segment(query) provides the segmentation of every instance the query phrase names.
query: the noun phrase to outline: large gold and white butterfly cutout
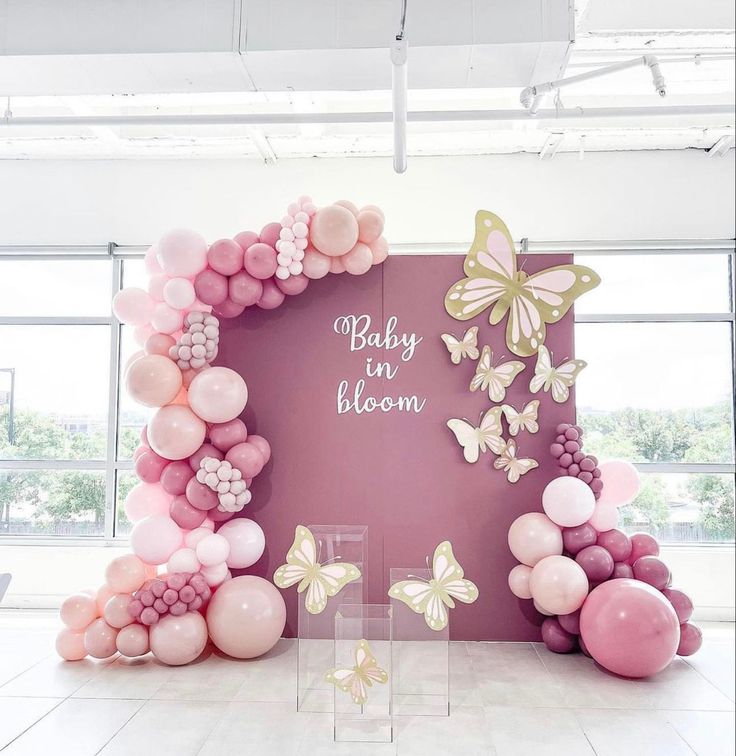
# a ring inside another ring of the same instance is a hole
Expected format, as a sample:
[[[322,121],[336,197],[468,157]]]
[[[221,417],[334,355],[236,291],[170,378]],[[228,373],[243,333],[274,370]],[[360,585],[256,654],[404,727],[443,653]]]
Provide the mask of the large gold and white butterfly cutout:
[[[519,411],[509,404],[502,405],[501,409],[506,419],[509,429],[510,436],[517,436],[520,431],[526,431],[533,434],[539,431],[538,416],[539,400],[532,400]]]
[[[479,390],[488,392],[489,399],[494,402],[501,402],[505,397],[507,388],[511,385],[518,374],[525,369],[524,363],[518,360],[507,361],[494,366],[492,363],[494,355],[489,346],[484,346],[476,367],[476,371],[470,383],[470,390],[475,391]]]
[[[302,594],[306,589],[305,607],[310,614],[319,614],[325,609],[328,599],[338,594],[347,584],[360,578],[361,573],[356,565],[346,562],[334,562],[323,564],[318,563],[318,550],[313,534],[306,526],[298,525],[295,531],[295,538],[286,558],[287,563],[279,567],[274,574],[274,583],[280,588],[287,588],[298,583],[297,591]]]
[[[554,368],[550,353],[546,347],[542,346],[539,350],[535,369],[535,373],[530,382],[529,389],[531,393],[537,393],[542,389],[546,392],[551,391],[553,400],[558,403],[564,403],[569,397],[569,389],[575,382],[580,371],[588,365],[585,361],[573,359],[565,361]]]
[[[508,312],[506,344],[513,353],[522,357],[533,355],[545,341],[547,324],[556,323],[563,317],[578,297],[600,284],[600,277],[590,268],[574,264],[557,266],[529,275],[517,269],[517,258],[514,243],[504,222],[495,214],[480,210],[476,215],[476,232],[472,246],[464,261],[464,271],[467,277],[452,285],[445,296],[445,308],[452,317],[462,321],[475,317],[488,307],[493,306],[489,316],[490,325],[498,324]]]
[[[388,680],[388,673],[380,667],[366,640],[362,639],[358,643],[355,649],[355,666],[347,668],[336,667],[325,672],[325,680],[331,683],[351,696],[354,704],[364,705],[368,699],[368,690],[374,683],[385,684]]]
[[[433,630],[441,632],[448,624],[448,608],[455,608],[455,599],[465,603],[473,603],[478,597],[478,588],[473,582],[464,578],[464,571],[453,555],[452,547],[449,541],[444,541],[437,546],[434,554],[432,568],[432,577],[428,580],[417,578],[400,581],[392,585],[387,593],[390,597],[400,600],[416,613],[423,614],[427,625]]]
[[[502,437],[501,412],[501,407],[493,407],[483,414],[478,427],[473,425],[465,419],[451,419],[447,421],[447,426],[451,430],[462,447],[465,460],[470,463],[475,463],[478,459],[480,453],[489,450],[498,455],[506,444]]]
[[[457,339],[453,334],[446,333],[441,335],[442,340],[446,346],[453,364],[457,365],[465,358],[469,358],[474,360],[478,359],[479,353],[477,346],[477,335],[479,330],[477,326],[473,326],[466,330],[461,340]]]
[[[515,440],[512,438],[507,441],[505,446],[501,453],[494,461],[494,468],[504,471],[507,475],[507,480],[512,484],[518,482],[521,476],[538,466],[538,462],[531,458],[521,458],[517,457],[517,445]]]

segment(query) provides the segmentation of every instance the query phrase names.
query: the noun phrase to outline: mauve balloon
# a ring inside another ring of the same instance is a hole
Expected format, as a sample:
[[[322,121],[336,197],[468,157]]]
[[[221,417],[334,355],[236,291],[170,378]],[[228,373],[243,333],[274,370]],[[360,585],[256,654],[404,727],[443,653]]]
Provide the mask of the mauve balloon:
[[[548,617],[543,621],[541,631],[542,635],[542,639],[548,649],[555,653],[569,653],[575,650],[577,644],[575,636],[565,630],[557,619],[553,617]]]
[[[699,650],[702,645],[702,633],[698,627],[687,622],[681,625],[681,635],[680,642],[677,649],[677,654],[681,656],[690,656]]]
[[[633,572],[635,578],[651,585],[655,588],[661,591],[668,586],[671,576],[669,568],[658,558],[654,556],[643,556],[633,563]]]
[[[630,536],[632,547],[632,551],[626,561],[632,565],[641,557],[649,555],[654,556],[659,556],[659,547],[658,543],[654,537],[646,533],[636,533]]]
[[[621,562],[627,560],[631,554],[632,548],[631,539],[619,529],[613,529],[599,534],[597,540],[597,544],[607,550],[611,555],[615,562]]]
[[[694,607],[692,601],[687,594],[677,589],[665,588],[662,592],[665,597],[670,601],[676,613],[681,624],[688,622],[692,616]]]
[[[579,635],[580,631],[580,610],[575,610],[577,611],[564,615],[559,615],[557,619],[562,628],[567,632],[573,635]]]
[[[596,543],[597,535],[597,531],[589,523],[585,523],[577,527],[569,528],[563,528],[562,533],[563,543],[566,551],[570,552],[572,555],[576,555],[581,550]]]
[[[614,569],[610,579],[624,578],[628,578],[633,579],[634,575],[632,567],[626,562],[616,562],[614,565]]]
[[[193,471],[188,460],[177,460],[169,463],[162,472],[160,482],[162,487],[167,493],[175,496],[183,494],[186,489],[186,485],[193,475]]]
[[[609,552],[601,546],[594,545],[585,548],[578,553],[576,557],[576,562],[582,567],[591,583],[597,583],[605,580],[612,574],[614,567],[614,561]]]

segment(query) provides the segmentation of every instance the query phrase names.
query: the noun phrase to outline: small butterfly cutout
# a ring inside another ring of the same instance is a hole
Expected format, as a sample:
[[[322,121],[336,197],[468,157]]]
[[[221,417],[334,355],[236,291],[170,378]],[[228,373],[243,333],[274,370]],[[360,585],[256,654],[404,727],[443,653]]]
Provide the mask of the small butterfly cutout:
[[[470,383],[470,391],[488,390],[489,399],[494,402],[501,402],[505,398],[506,390],[512,383],[517,375],[526,368],[524,363],[518,360],[513,360],[496,365],[492,365],[493,353],[489,346],[484,346],[479,360],[476,366],[476,371]]]
[[[499,454],[505,445],[502,435],[502,427],[500,418],[501,412],[501,407],[493,407],[484,413],[477,428],[466,420],[456,419],[447,420],[447,426],[451,430],[462,447],[465,460],[470,463],[474,463],[478,460],[480,452],[484,452],[489,449],[495,454]]]
[[[478,327],[474,326],[466,330],[461,340],[458,340],[453,334],[442,334],[441,338],[447,347],[452,363],[456,365],[460,363],[462,359],[469,358],[474,360],[478,359],[479,353],[477,346],[477,341]]]
[[[362,638],[357,645],[355,651],[355,666],[348,668],[335,668],[328,670],[325,674],[325,680],[331,683],[351,696],[354,704],[364,705],[368,699],[368,690],[374,683],[385,684],[388,680],[388,673],[380,667],[366,640]]]
[[[508,424],[510,435],[517,436],[520,431],[524,430],[530,433],[537,433],[539,429],[538,416],[539,400],[533,400],[525,405],[521,411],[517,411],[513,406],[507,404],[503,404],[501,408]]]
[[[516,442],[513,438],[508,440],[504,448],[498,458],[494,460],[494,467],[499,470],[503,470],[507,475],[507,480],[512,484],[518,482],[521,476],[538,466],[538,462],[530,458],[521,458],[517,457],[517,446]]]
[[[551,391],[553,400],[558,403],[564,403],[569,397],[569,389],[575,382],[580,371],[588,365],[585,361],[573,359],[565,361],[554,368],[549,350],[544,346],[540,346],[535,367],[535,373],[530,382],[529,387],[530,393],[537,393],[542,389],[546,392]]]

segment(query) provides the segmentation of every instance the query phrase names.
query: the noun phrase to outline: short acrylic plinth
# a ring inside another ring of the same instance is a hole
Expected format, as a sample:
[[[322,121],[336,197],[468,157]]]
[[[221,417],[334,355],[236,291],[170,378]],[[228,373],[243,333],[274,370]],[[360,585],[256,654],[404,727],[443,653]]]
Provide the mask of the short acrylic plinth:
[[[334,665],[337,670],[360,670],[362,681],[352,678],[354,683],[345,690],[336,685],[332,685],[334,698],[334,741],[389,743],[394,742],[392,704],[392,608],[388,605],[362,604],[358,605],[342,605],[335,614]],[[367,661],[365,651],[369,654]]]
[[[393,630],[394,712],[396,716],[415,715],[426,715],[449,716],[449,622],[442,631],[435,631],[428,626],[423,613],[416,613],[401,601],[391,598],[393,612]],[[426,568],[391,568],[390,573],[391,586],[400,581],[420,578],[429,581],[432,577],[431,571]]]
[[[318,552],[317,560],[322,564],[337,562],[348,562],[354,564],[361,572],[360,578],[347,584],[336,596],[328,598],[326,608],[318,614],[311,614],[305,607],[306,592],[298,595],[298,648],[297,711],[331,712],[333,708],[333,688],[324,678],[325,670],[334,666],[334,647],[335,615],[340,605],[363,604],[363,584],[366,526],[344,525],[309,525],[309,529],[314,537]]]

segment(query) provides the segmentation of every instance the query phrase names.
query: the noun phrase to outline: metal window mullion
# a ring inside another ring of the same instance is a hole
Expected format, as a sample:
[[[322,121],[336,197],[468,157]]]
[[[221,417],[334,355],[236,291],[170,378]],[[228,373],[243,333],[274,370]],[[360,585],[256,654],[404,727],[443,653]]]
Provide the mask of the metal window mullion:
[[[725,463],[688,463],[680,462],[664,463],[640,462],[634,464],[637,470],[644,473],[661,473],[712,474],[730,474],[732,475],[736,473],[736,465]]]
[[[733,312],[713,313],[631,313],[599,314],[588,314],[575,312],[575,323],[627,323],[631,322],[652,323],[660,323],[723,322],[730,323],[734,322],[735,317]]]
[[[21,326],[108,326],[112,325],[113,319],[109,316],[0,316],[0,325]]]
[[[4,469],[25,470],[105,470],[107,464],[106,460],[84,460],[50,459],[46,460],[40,459],[25,460],[21,459],[0,459],[0,470]]]

